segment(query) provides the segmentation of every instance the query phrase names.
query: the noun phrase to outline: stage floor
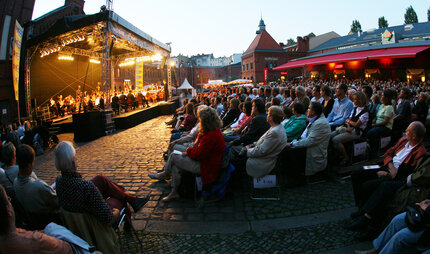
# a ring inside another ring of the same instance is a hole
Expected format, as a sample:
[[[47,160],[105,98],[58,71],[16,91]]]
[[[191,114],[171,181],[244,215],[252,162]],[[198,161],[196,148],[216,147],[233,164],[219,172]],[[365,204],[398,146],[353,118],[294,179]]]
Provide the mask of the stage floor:
[[[131,111],[121,113],[120,115],[114,115],[113,119],[115,123],[115,129],[127,129],[135,126],[149,120],[157,117],[161,115],[168,115],[173,113],[178,106],[178,100],[174,100],[172,101],[162,101],[155,103],[150,103],[150,107],[139,108]],[[60,118],[53,119],[53,127],[59,127],[61,133],[72,132],[74,131],[74,127],[72,115],[68,115]]]

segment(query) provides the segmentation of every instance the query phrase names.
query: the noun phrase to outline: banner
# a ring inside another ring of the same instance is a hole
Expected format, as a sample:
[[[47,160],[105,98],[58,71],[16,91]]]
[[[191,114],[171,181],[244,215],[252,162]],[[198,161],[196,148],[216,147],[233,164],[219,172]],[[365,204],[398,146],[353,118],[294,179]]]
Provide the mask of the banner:
[[[136,63],[135,76],[135,87],[138,88],[143,88],[143,62],[139,62],[141,63]]]
[[[264,71],[264,84],[266,84],[266,81],[268,77],[268,68],[264,68],[263,73]]]
[[[16,20],[15,27],[13,45],[12,66],[13,83],[15,95],[15,100],[18,101],[19,97],[19,76],[20,56],[21,46],[23,31],[23,29],[20,24]]]

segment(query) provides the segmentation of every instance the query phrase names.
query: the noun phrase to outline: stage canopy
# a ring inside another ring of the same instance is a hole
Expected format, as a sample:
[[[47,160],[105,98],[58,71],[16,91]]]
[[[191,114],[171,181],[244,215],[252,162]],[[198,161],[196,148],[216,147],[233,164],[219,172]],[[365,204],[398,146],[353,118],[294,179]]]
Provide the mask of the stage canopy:
[[[139,29],[112,11],[106,11],[90,15],[81,15],[64,17],[51,26],[45,33],[35,36],[33,30],[37,28],[37,21],[29,23],[26,29],[25,54],[25,68],[24,87],[27,113],[30,113],[30,99],[35,99],[35,106],[45,105],[50,97],[55,97],[61,93],[74,95],[79,84],[82,88],[85,79],[87,88],[91,85],[93,90],[97,85],[102,90],[106,91],[114,88],[115,78],[121,71],[118,67],[136,64],[144,64],[153,68],[163,70],[167,59],[170,55],[170,46],[157,40]]]
[[[342,53],[331,53],[333,52],[312,56],[306,57],[294,60],[272,69],[275,70],[282,70],[286,69],[302,67],[306,66],[324,64],[341,62],[354,61],[362,61],[379,59],[392,58],[414,58],[419,53],[430,48],[430,46],[425,46],[403,47],[396,47],[361,51]]]

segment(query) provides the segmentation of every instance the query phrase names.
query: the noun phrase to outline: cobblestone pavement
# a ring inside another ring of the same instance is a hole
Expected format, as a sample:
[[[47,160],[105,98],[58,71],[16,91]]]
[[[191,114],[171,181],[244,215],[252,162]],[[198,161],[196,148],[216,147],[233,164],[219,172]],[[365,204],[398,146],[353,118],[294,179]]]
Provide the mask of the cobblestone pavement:
[[[165,203],[159,200],[169,193],[168,183],[151,180],[146,174],[159,171],[164,164],[162,153],[166,150],[170,136],[170,129],[163,124],[170,116],[162,116],[141,124],[133,128],[100,138],[92,142],[75,144],[77,148],[78,170],[86,180],[99,173],[124,186],[127,192],[140,196],[151,195],[151,199],[141,211],[133,216],[144,243],[144,252],[155,253],[226,253],[261,253],[266,251],[284,253],[319,252],[352,244],[353,240],[351,233],[343,230],[339,225],[343,221],[335,220],[310,226],[264,232],[255,232],[247,229],[242,232],[215,234],[202,232],[202,234],[188,233],[173,234],[175,225],[190,223],[200,223],[253,222],[315,214],[354,207],[351,183],[326,182],[293,189],[281,189],[281,201],[252,201],[249,197],[250,182],[245,180],[242,187],[234,190],[221,202],[207,204],[202,208],[196,208],[195,200],[189,199]],[[52,150],[36,158],[35,171],[38,176],[50,184],[54,182],[58,173],[55,169]],[[125,252],[140,252],[136,244],[126,244]],[[147,227],[151,223],[161,223],[164,228],[160,231]],[[73,134],[60,134],[60,140],[73,140]]]

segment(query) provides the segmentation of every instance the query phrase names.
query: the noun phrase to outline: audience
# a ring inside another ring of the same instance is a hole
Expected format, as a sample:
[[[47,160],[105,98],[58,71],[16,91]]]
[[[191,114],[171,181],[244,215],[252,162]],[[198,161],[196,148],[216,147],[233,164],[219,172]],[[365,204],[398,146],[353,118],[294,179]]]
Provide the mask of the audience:
[[[424,92],[420,92],[418,100],[415,106],[413,107],[412,112],[411,120],[414,121],[419,121],[423,123],[425,126],[427,119],[428,112],[429,110],[429,106],[427,102],[428,98],[428,94]]]
[[[290,172],[290,177],[295,178],[292,182],[292,186],[302,185],[306,183],[305,176],[311,176],[325,169],[327,165],[327,149],[330,137],[330,127],[326,118],[324,118],[322,105],[318,102],[312,102],[309,107],[308,111],[309,123],[302,134],[300,139],[287,143],[287,147],[295,149],[302,148],[306,148],[306,168],[304,172]],[[294,156],[291,157],[291,162],[294,163]]]
[[[356,203],[360,209],[351,216],[355,218],[350,224],[346,226],[347,229],[356,230],[363,230],[383,214],[387,203],[394,194],[406,181],[407,177],[411,174],[419,159],[426,154],[426,150],[422,142],[425,135],[425,127],[420,122],[416,121],[411,123],[406,131],[406,136],[399,140],[397,144],[386,152],[384,156],[384,167],[381,169],[353,172],[352,177],[353,186]],[[370,228],[366,233],[358,238],[365,238],[372,237],[372,233]]]
[[[127,204],[128,202],[136,213],[146,204],[150,197],[138,198],[125,192],[124,188],[111,181],[106,177],[101,175],[97,175],[89,181],[84,180],[81,175],[77,172],[77,163],[76,152],[73,146],[70,142],[64,141],[59,143],[55,149],[55,165],[57,170],[61,171],[61,175],[56,178],[56,187],[59,203],[62,208],[70,212],[81,213],[87,213],[96,217],[101,223],[106,224],[113,225],[119,217],[119,212],[124,206],[130,215]]]
[[[379,106],[379,110],[377,112],[375,124],[373,124],[371,129],[368,131],[367,136],[370,142],[371,154],[376,154],[378,147],[380,137],[390,135],[393,124],[394,114],[394,110],[391,102],[392,98],[392,92],[389,90],[384,90],[381,97],[382,105]]]
[[[335,92],[336,90],[336,97],[331,113],[328,115],[327,120],[328,121],[331,128],[334,129],[338,126],[340,126],[344,124],[346,119],[350,116],[353,109],[353,103],[346,96],[346,95],[348,88],[346,84],[342,83],[337,86]]]
[[[30,253],[53,254],[55,253],[62,254],[74,253],[71,246],[68,242],[47,235],[38,231],[27,231],[16,227],[15,220],[15,214],[14,209],[3,187],[0,185],[0,252],[5,254],[10,253]]]
[[[295,103],[293,107],[292,112],[293,114],[288,121],[284,124],[284,128],[288,139],[288,143],[299,138],[306,127],[307,123],[306,124],[307,119],[308,118],[304,115],[306,110],[302,104],[298,103]]]
[[[365,94],[361,92],[358,92],[353,95],[353,100],[355,106],[349,118],[345,121],[346,127],[344,126],[337,127],[336,130],[331,133],[331,138],[333,146],[342,156],[343,158],[340,164],[344,165],[349,162],[349,157],[343,144],[351,141],[359,139],[367,130],[368,123],[369,119],[369,112],[366,106],[366,98]]]
[[[222,126],[224,127],[229,125],[235,121],[239,116],[241,112],[240,111],[238,107],[240,102],[238,99],[234,98],[230,101],[230,107],[222,119]]]
[[[252,111],[251,115],[253,116],[251,122],[242,135],[238,138],[228,143],[233,146],[241,146],[239,145],[245,146],[252,143],[257,141],[271,126],[267,123],[267,119],[266,112],[264,102],[259,98],[253,100],[252,105]]]
[[[56,192],[52,187],[42,180],[37,178],[33,173],[33,169],[35,154],[33,148],[25,144],[21,144],[17,150],[17,163],[19,167],[19,171],[13,185],[16,197],[20,204],[30,216],[36,219],[40,226],[44,226],[50,222],[59,220],[58,214],[59,208]]]
[[[248,145],[243,148],[246,152],[247,157],[246,168],[248,175],[257,178],[264,176],[271,172],[274,168],[279,154],[287,144],[287,137],[283,127],[280,124],[283,118],[283,112],[278,106],[270,106],[267,116],[267,121],[271,128],[259,138],[255,145]]]
[[[405,247],[408,247],[416,245],[418,241],[419,241],[425,230],[430,224],[430,199],[426,199],[419,203],[416,203],[417,209],[420,209],[422,214],[423,220],[419,225],[420,229],[411,229],[407,222],[407,216],[406,212],[401,213],[394,217],[390,223],[383,231],[373,242],[374,249],[366,251],[355,251],[356,254],[391,254],[404,253],[406,252]],[[428,250],[424,253],[430,253]]]
[[[215,110],[209,107],[205,107],[201,106],[198,111],[198,117],[200,122],[199,133],[196,139],[193,147],[189,147],[186,151],[179,154],[175,153],[171,153],[162,172],[153,174],[148,174],[149,178],[163,180],[172,178],[171,184],[172,190],[168,196],[162,199],[165,203],[180,198],[178,190],[183,172],[187,171],[192,173],[201,175],[202,183],[205,185],[213,183],[218,177],[220,170],[222,157],[224,153],[225,145],[224,138],[220,130],[221,125],[221,121]]]
[[[326,119],[332,110],[334,104],[334,100],[332,97],[332,95],[331,90],[329,86],[323,86],[321,89],[321,93],[323,100],[323,102],[321,103],[323,107],[323,112]]]
[[[305,94],[305,88],[302,86],[297,86],[295,90],[295,94],[296,98],[293,101],[291,105],[290,103],[290,107],[293,107],[295,103],[299,103],[303,105],[305,108],[306,109],[309,107],[310,101],[309,97]]]

